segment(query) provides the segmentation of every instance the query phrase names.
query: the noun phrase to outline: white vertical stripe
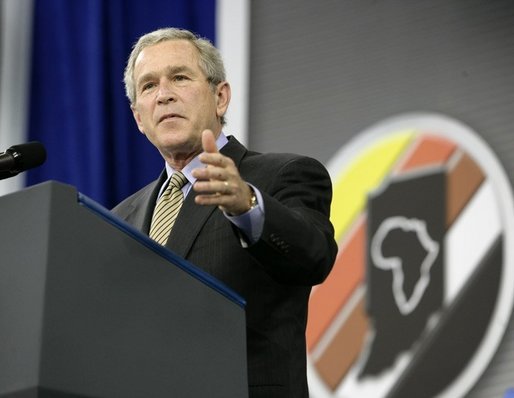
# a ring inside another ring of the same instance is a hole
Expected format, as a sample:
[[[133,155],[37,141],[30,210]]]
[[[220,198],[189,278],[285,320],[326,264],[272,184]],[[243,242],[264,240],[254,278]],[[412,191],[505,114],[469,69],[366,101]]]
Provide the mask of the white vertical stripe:
[[[456,220],[446,235],[445,266],[445,303],[451,303],[470,277],[502,230],[500,215],[498,209],[493,188],[490,182],[485,181]]]
[[[30,48],[32,25],[32,0],[1,0],[0,5],[1,9],[0,36],[1,40],[0,75],[0,148],[2,152],[12,145],[26,142],[27,103],[29,86]],[[0,195],[20,189],[24,184],[24,174],[16,177],[0,181]]]
[[[232,89],[232,96],[227,116],[227,125],[225,129],[225,133],[233,135],[244,144],[248,143],[248,111],[249,63],[250,11],[250,4],[248,0],[217,0],[216,29],[217,45],[224,59],[228,80]]]

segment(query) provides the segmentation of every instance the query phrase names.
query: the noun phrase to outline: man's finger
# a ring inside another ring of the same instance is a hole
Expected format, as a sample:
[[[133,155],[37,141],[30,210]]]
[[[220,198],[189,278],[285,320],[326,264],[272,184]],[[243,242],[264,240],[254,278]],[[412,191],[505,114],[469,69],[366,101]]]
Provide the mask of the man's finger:
[[[211,153],[217,153],[218,151],[216,144],[216,140],[212,131],[210,130],[204,130],[202,133],[202,145],[204,152]]]

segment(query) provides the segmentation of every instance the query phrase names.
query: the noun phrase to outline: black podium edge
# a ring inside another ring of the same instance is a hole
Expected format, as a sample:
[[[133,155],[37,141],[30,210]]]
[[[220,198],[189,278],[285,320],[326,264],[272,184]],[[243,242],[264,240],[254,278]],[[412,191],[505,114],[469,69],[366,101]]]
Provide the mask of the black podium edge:
[[[218,292],[242,308],[245,308],[246,304],[245,299],[213,276],[187,261],[153,240],[116,216],[106,208],[92,199],[77,191],[77,200],[78,204],[88,209],[112,225],[128,235],[165,259]]]

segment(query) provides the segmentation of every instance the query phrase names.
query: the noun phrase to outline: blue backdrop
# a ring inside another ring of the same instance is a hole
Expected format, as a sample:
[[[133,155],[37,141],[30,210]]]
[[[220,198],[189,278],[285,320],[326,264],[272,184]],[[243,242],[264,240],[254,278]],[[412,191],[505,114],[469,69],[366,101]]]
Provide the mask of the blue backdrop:
[[[123,72],[131,47],[140,35],[160,27],[175,26],[189,29],[215,42],[215,18],[216,0],[94,0],[80,1],[58,0],[35,0],[28,133],[29,139],[41,141],[47,149],[48,157],[44,165],[27,173],[27,184],[31,185],[42,181],[55,180],[74,185],[81,192],[109,208],[157,177],[164,164],[158,152],[137,129],[124,93]]]

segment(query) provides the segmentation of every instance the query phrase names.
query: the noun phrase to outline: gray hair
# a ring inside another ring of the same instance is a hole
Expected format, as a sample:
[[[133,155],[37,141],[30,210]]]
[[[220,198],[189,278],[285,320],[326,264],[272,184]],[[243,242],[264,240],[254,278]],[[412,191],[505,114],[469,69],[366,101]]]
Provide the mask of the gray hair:
[[[226,80],[225,70],[222,58],[218,50],[209,40],[196,35],[190,31],[184,29],[174,28],[163,28],[151,32],[140,37],[133,47],[130,55],[128,59],[124,74],[125,92],[132,106],[136,100],[136,91],[134,79],[134,70],[136,59],[144,48],[169,40],[186,40],[193,44],[199,53],[199,67],[206,76],[208,81],[213,89],[220,83]],[[224,116],[220,120],[223,126],[226,122]]]

